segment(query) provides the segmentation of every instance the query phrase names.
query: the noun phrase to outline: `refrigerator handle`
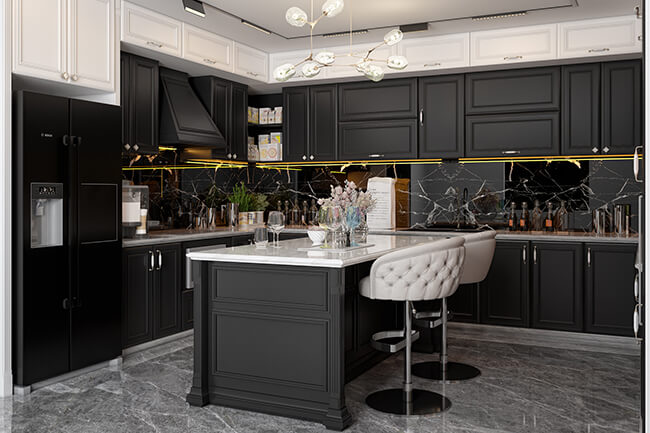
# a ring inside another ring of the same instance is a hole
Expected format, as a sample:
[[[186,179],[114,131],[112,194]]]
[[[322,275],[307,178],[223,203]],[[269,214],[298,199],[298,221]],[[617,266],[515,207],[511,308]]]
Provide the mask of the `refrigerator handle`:
[[[72,136],[70,138],[71,147],[69,148],[71,153],[71,165],[69,169],[72,175],[68,178],[70,183],[69,188],[72,193],[68,198],[71,203],[73,211],[70,216],[72,224],[71,231],[72,242],[69,244],[74,251],[71,258],[75,264],[75,270],[73,275],[74,281],[71,303],[72,308],[77,308],[82,306],[82,302],[80,294],[80,288],[79,271],[80,265],[79,248],[78,217],[78,198],[79,176],[79,162],[77,150],[80,137]]]

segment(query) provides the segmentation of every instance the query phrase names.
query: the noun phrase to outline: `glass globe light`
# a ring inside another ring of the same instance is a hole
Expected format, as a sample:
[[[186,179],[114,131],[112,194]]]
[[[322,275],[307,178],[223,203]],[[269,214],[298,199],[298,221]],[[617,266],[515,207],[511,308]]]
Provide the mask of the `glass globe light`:
[[[322,7],[322,13],[328,17],[333,17],[339,14],[343,10],[344,6],[344,0],[327,0]]]
[[[273,75],[275,80],[280,82],[286,81],[295,75],[296,71],[293,64],[288,63],[279,66],[274,70]]]
[[[356,70],[361,73],[366,74],[369,69],[371,65],[369,61],[365,60],[362,60],[355,64],[355,66]]]
[[[388,46],[394,45],[400,42],[403,38],[403,32],[398,29],[394,29],[390,31],[384,36],[384,41]]]
[[[286,20],[290,25],[298,27],[302,27],[308,22],[308,18],[306,12],[301,9],[297,7],[290,7],[287,11],[285,16]]]
[[[307,62],[302,68],[302,73],[304,77],[308,78],[312,78],[319,74],[321,69],[319,65],[317,63],[313,62]]]
[[[384,75],[384,70],[380,67],[376,65],[369,65],[365,73],[364,73],[366,77],[375,82],[381,81],[383,79]]]
[[[396,56],[392,56],[388,57],[387,62],[387,66],[392,69],[398,70],[402,70],[408,66],[408,62],[407,58],[403,56],[399,56],[395,55]]]
[[[327,51],[323,51],[318,53],[317,53],[314,58],[315,61],[321,64],[327,65],[331,65],[335,60],[335,54],[332,52]]]

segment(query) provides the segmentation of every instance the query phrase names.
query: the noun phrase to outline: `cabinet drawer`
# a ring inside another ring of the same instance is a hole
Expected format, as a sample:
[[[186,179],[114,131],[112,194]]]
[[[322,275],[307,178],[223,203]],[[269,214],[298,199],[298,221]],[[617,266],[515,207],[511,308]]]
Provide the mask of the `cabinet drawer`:
[[[181,22],[149,10],[129,3],[124,2],[122,10],[122,34],[121,40],[125,42],[134,44],[175,56],[181,57],[181,43],[182,38],[181,29]]]
[[[555,110],[559,110],[560,104],[560,83],[561,79],[560,68],[541,68],[468,74],[466,80],[466,114],[498,113]]]
[[[559,114],[555,112],[544,113],[472,116],[466,117],[466,153],[467,157],[537,155],[541,156],[559,154]]]
[[[339,123],[339,159],[382,159],[417,158],[417,120],[407,120],[372,121]]]
[[[339,121],[344,122],[348,121],[390,119],[415,118],[417,109],[417,79],[402,79],[398,80],[388,80],[380,83],[366,82],[339,85]]]
[[[557,25],[552,24],[548,25],[531,26],[475,32],[471,32],[471,66],[482,65],[526,62],[533,61],[548,60],[557,58]]]

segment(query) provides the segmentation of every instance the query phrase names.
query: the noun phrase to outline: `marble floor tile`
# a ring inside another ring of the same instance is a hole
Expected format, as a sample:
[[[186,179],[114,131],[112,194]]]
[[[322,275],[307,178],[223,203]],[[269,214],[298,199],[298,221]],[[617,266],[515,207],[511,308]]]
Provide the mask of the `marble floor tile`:
[[[365,396],[373,391],[401,385],[402,355],[393,356],[350,383],[346,387],[348,407],[355,421],[347,431],[382,433],[418,432],[445,433],[600,433],[637,432],[640,401],[640,357],[633,356],[481,341],[452,339],[449,348],[450,360],[473,364],[482,370],[482,375],[471,381],[445,385],[414,378],[415,387],[442,393],[452,400],[452,409],[442,414],[424,417],[402,417],[385,415],[368,408],[364,402]],[[185,401],[192,374],[192,339],[187,338],[128,356],[119,370],[106,368],[42,388],[26,396],[0,399],[0,432],[57,433],[110,433],[114,432],[197,433],[219,432],[232,433],[313,433],[326,431],[320,424],[209,405],[203,408],[190,407]],[[414,354],[414,362],[433,359],[431,355]]]

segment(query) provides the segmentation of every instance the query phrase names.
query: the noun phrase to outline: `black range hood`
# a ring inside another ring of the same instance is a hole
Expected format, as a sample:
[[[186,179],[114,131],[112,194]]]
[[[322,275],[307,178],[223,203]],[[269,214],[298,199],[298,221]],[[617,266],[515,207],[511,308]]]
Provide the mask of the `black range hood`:
[[[159,141],[160,145],[181,147],[194,146],[208,147],[214,151],[226,151],[226,142],[223,136],[209,115],[189,84],[188,75],[182,72],[160,67],[160,98]]]

